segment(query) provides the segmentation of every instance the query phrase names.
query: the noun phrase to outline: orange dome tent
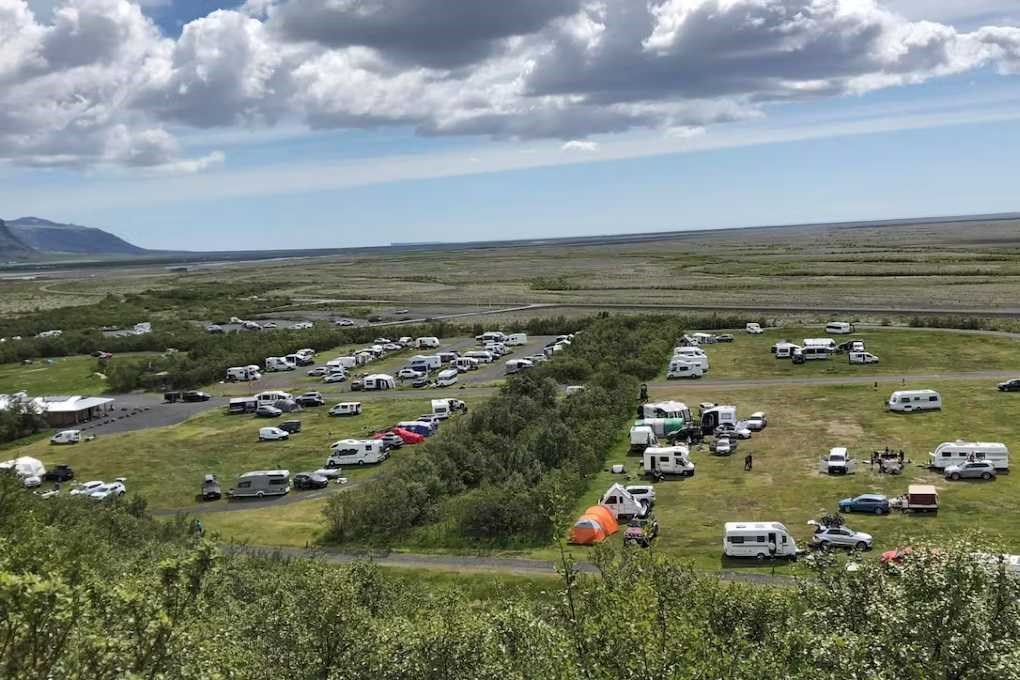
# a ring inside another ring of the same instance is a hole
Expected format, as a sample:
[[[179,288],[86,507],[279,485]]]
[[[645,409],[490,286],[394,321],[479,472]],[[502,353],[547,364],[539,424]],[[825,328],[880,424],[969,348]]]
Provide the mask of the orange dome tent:
[[[590,545],[604,541],[610,535],[618,531],[619,526],[611,511],[602,506],[592,506],[579,518],[570,532],[569,541],[574,544],[585,545]]]

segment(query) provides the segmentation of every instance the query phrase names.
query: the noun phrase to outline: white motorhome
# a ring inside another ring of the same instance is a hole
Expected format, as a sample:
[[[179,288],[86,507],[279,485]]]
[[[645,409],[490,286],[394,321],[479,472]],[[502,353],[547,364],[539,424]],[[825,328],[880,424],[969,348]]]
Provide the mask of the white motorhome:
[[[745,331],[750,334],[760,334],[764,332],[759,323],[750,322],[745,325]]]
[[[50,439],[50,443],[59,445],[68,444],[75,444],[81,441],[81,430],[65,430],[55,433]]]
[[[478,369],[479,360],[471,357],[459,357],[453,361],[453,366],[460,372],[465,372]]]
[[[888,409],[895,412],[910,412],[928,410],[938,410],[942,408],[942,402],[940,394],[933,390],[906,390],[893,392],[887,403]]]
[[[416,355],[411,358],[408,365],[415,370],[427,372],[441,368],[442,364],[441,356],[436,355]]]
[[[971,460],[991,462],[997,470],[1009,470],[1009,453],[1008,448],[1004,443],[990,442],[967,442],[960,440],[955,442],[944,442],[938,445],[934,451],[929,453],[929,465],[942,471],[948,466],[967,462]]]
[[[447,369],[439,372],[436,378],[436,385],[440,387],[446,387],[454,385],[458,382],[458,373],[457,369]]]
[[[267,404],[271,405],[279,401],[289,401],[293,399],[293,396],[289,393],[278,390],[268,390],[256,394],[255,397],[259,405]]]
[[[362,379],[362,386],[365,391],[396,389],[396,381],[392,376],[385,374],[371,374]]]
[[[508,375],[532,368],[533,366],[533,362],[527,359],[512,359],[505,362],[505,373]]]
[[[504,342],[510,346],[521,346],[526,345],[528,341],[528,337],[526,333],[514,333],[507,336]]]
[[[792,558],[798,553],[794,538],[783,524],[778,522],[727,522],[724,527],[723,554],[727,557],[751,557],[762,560],[772,557]]]
[[[831,353],[837,351],[837,343],[832,338],[805,338],[802,344],[802,348],[815,347],[827,348]]]
[[[791,358],[794,352],[801,349],[801,347],[795,344],[785,341],[781,341],[772,346],[773,352],[777,359],[782,359]]]
[[[328,416],[353,416],[360,415],[362,411],[362,402],[342,402],[332,406],[328,412]]]
[[[689,363],[695,364],[700,366],[704,372],[708,372],[710,365],[708,356],[704,351],[698,347],[678,347],[674,349],[673,360],[683,360]]]
[[[357,359],[353,356],[341,356],[330,360],[326,364],[326,368],[337,368],[350,369],[355,368],[358,364]]]
[[[382,440],[363,440],[347,439],[334,442],[330,448],[330,455],[326,463],[325,468],[334,468],[346,465],[359,465],[380,463],[388,457],[388,452]]]
[[[712,344],[716,343],[716,337],[711,334],[701,332],[697,332],[690,335],[697,345]]]
[[[285,357],[267,357],[265,360],[265,368],[267,372],[288,371],[295,370],[296,365],[287,361]]]
[[[833,321],[828,323],[825,328],[825,332],[832,334],[848,334],[853,333],[855,329],[853,324],[846,322]]]
[[[420,337],[415,340],[415,347],[419,349],[430,348],[439,348],[440,342],[438,338],[433,336],[423,336],[425,337]]]
[[[451,411],[449,400],[445,399],[431,399],[432,413],[441,419],[446,419],[450,417]]]
[[[641,419],[648,418],[680,418],[690,422],[691,416],[690,410],[685,403],[671,400],[663,402],[647,402],[639,405],[637,411],[637,417]]]
[[[680,378],[697,378],[702,377],[707,370],[708,361],[707,357],[686,356],[680,355],[672,358],[669,363],[667,369],[667,379]]]
[[[826,360],[830,359],[832,351],[828,347],[820,346],[805,346],[794,351],[794,357],[801,357],[805,360]]]
[[[264,496],[283,495],[289,493],[290,475],[289,470],[271,470],[269,471],[254,471],[245,473],[238,477],[237,485],[228,491],[228,497],[255,497],[260,498]]]
[[[475,359],[483,363],[493,363],[494,357],[491,352],[484,350],[474,350],[472,351],[465,352],[464,357]]]
[[[483,345],[489,343],[501,343],[505,341],[507,337],[503,332],[495,331],[488,331],[476,336],[475,339],[478,343]]]
[[[872,364],[879,363],[879,358],[871,353],[862,351],[852,351],[848,353],[848,360],[850,364]]]
[[[654,447],[658,445],[658,441],[651,427],[644,425],[636,425],[630,428],[630,453],[642,453],[649,447]]]
[[[639,501],[621,485],[615,483],[605,492],[598,504],[610,510],[617,519],[625,521],[635,517],[645,517],[648,512],[648,505]]]
[[[250,366],[231,367],[226,370],[226,382],[245,382],[261,379],[261,374],[258,369],[260,367],[248,365]]]
[[[687,446],[654,447],[650,446],[643,451],[643,469],[646,474],[656,477],[668,476],[693,476],[695,472],[695,466],[689,459],[689,450]]]

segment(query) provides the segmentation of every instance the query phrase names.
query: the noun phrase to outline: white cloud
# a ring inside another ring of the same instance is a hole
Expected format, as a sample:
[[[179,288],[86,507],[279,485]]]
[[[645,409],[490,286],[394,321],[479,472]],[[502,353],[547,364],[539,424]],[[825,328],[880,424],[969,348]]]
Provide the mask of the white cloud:
[[[561,150],[566,151],[594,152],[598,150],[599,146],[597,142],[585,140],[571,140],[561,145]]]
[[[165,38],[135,3],[125,0],[66,0],[50,12],[46,3],[0,0],[0,159],[19,164],[121,165],[199,171],[223,162],[214,158],[187,159],[170,129],[258,129],[296,120],[320,129],[408,125],[427,135],[476,135],[502,139],[559,139],[564,151],[593,151],[586,138],[647,129],[676,140],[688,140],[708,126],[761,116],[766,104],[844,95],[916,83],[992,65],[1006,76],[1020,71],[1020,27],[990,26],[967,32],[933,21],[909,20],[872,0],[523,0],[519,3],[479,3],[468,8],[459,0],[250,0],[240,11],[220,10],[186,24],[178,38]],[[893,0],[892,8],[903,9],[911,0]]]

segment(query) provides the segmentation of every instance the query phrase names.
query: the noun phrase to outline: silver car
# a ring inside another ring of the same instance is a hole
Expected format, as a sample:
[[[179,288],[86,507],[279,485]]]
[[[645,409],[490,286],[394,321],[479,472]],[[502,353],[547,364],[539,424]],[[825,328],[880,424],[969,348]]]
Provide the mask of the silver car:
[[[873,541],[871,534],[855,531],[846,526],[836,527],[823,527],[819,526],[811,539],[811,545],[818,548],[825,549],[836,547],[855,548],[861,550],[871,549]]]
[[[962,479],[978,479],[991,480],[996,477],[996,473],[993,464],[987,461],[972,461],[970,462],[965,462],[947,467],[944,472],[946,479],[955,481]]]

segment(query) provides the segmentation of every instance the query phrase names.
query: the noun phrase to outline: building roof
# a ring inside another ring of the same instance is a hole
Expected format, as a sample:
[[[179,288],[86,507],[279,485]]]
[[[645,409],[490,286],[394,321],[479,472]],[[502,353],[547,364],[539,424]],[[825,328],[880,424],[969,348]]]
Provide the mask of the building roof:
[[[43,406],[46,412],[51,413],[70,413],[79,412],[113,403],[114,399],[110,398],[74,396],[68,397],[61,396],[59,397],[46,397],[43,401]]]

